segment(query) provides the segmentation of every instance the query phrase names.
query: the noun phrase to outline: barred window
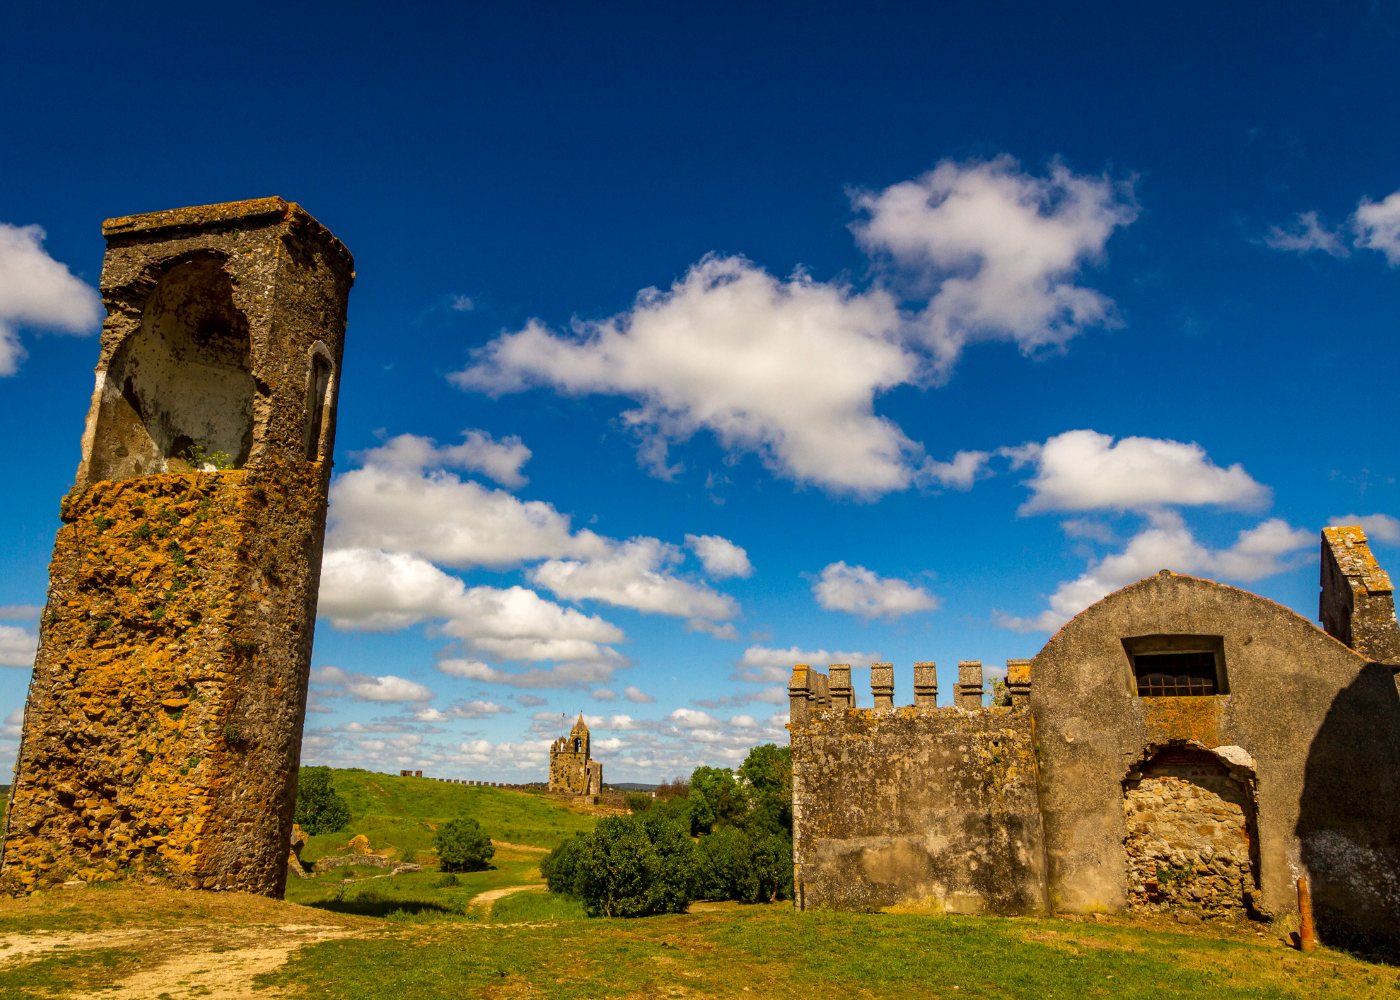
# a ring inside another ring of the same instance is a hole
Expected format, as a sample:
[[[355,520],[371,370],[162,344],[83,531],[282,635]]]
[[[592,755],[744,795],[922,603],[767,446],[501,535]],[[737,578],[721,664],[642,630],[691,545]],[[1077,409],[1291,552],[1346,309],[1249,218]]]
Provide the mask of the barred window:
[[[1127,638],[1122,640],[1131,665],[1134,692],[1141,697],[1211,696],[1226,693],[1223,641],[1217,636],[1158,635]]]

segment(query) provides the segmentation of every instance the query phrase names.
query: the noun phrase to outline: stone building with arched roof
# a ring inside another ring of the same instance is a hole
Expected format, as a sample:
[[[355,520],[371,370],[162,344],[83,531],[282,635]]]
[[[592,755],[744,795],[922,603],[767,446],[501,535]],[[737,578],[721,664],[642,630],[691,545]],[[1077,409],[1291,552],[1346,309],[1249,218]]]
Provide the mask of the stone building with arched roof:
[[[1300,879],[1310,888],[1319,934],[1330,943],[1400,943],[1400,641],[1390,584],[1357,526],[1323,530],[1319,627],[1288,609],[1245,590],[1165,570],[1108,595],[1064,625],[1032,660],[1008,663],[1009,706],[982,708],[980,663],[961,663],[957,706],[937,707],[933,664],[915,664],[915,706],[894,708],[889,664],[871,667],[876,709],[855,708],[849,667],[835,664],[826,675],[799,665],[790,684],[794,773],[795,886],[798,905],[871,910],[893,905],[965,912],[1053,912],[1190,911],[1205,917],[1297,918]]]

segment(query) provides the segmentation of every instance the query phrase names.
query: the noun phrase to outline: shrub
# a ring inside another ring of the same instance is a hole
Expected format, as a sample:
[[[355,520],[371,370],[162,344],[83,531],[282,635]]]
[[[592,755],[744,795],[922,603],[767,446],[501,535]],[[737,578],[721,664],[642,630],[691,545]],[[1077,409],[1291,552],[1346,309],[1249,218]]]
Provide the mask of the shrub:
[[[601,820],[590,837],[583,838],[577,861],[575,889],[591,916],[623,917],[685,911],[691,901],[694,878],[694,846],[684,828],[651,810],[640,816],[612,817]]]
[[[646,792],[630,791],[624,795],[624,805],[630,812],[643,812],[650,808],[653,803],[653,797]]]
[[[494,846],[477,821],[466,816],[448,821],[440,828],[434,838],[434,846],[438,852],[440,870],[446,872],[471,871],[484,870],[494,854]]]
[[[294,820],[307,833],[312,835],[341,831],[347,827],[351,818],[348,804],[335,790],[331,782],[331,773],[329,767],[306,767],[299,770]]]
[[[540,862],[540,871],[548,886],[550,892],[577,896],[581,895],[578,886],[580,861],[586,848],[587,836],[582,833],[577,833],[553,850]]]

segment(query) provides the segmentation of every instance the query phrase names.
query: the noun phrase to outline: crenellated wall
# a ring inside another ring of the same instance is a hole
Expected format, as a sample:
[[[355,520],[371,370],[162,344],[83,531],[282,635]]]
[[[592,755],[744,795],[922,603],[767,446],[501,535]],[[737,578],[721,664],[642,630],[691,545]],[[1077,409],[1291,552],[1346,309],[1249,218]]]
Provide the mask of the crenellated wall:
[[[802,664],[795,667],[789,689],[792,721],[795,890],[798,907],[870,910],[892,907],[946,912],[1037,913],[1045,909],[1043,854],[1030,715],[1021,707],[982,707],[983,679],[980,661],[960,663],[957,706],[937,707],[934,663],[915,664],[915,706],[893,707],[893,665],[872,664],[872,688],[876,709],[853,708],[849,665],[833,664],[828,675]]]

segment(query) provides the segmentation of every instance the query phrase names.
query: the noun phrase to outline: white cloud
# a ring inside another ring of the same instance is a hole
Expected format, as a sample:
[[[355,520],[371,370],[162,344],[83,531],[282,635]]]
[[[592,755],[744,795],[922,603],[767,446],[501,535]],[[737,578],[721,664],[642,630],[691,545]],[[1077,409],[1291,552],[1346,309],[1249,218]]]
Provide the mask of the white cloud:
[[[1320,224],[1317,211],[1309,211],[1297,215],[1290,227],[1273,226],[1263,240],[1266,245],[1274,249],[1304,253],[1312,251],[1320,251],[1335,257],[1345,257],[1349,255],[1349,251],[1338,233]]]
[[[562,663],[550,668],[531,668],[522,670],[502,669],[474,660],[446,659],[438,662],[438,669],[450,675],[486,683],[500,684],[523,689],[541,689],[575,687],[584,687],[607,681],[621,664],[615,661],[603,662],[572,662]]]
[[[703,711],[685,708],[679,708],[674,710],[669,714],[668,718],[679,726],[690,729],[705,727],[713,727],[718,724],[718,720]]]
[[[3,723],[0,727],[0,737],[17,740],[22,736],[24,710],[22,706],[10,712],[5,718]]]
[[[901,615],[937,609],[939,602],[937,598],[922,588],[901,580],[881,577],[863,566],[849,566],[842,560],[825,567],[811,589],[822,608],[852,613],[868,619],[880,617],[891,618]]]
[[[463,312],[467,312],[471,311],[475,308],[475,304],[472,298],[463,294],[455,294],[450,297],[449,308],[454,311]]]
[[[374,702],[427,702],[435,696],[425,685],[394,675],[371,675],[349,672],[333,666],[323,666],[312,671],[312,680],[322,688],[322,696],[336,697],[347,696],[358,700]]]
[[[1355,246],[1371,249],[1384,253],[1390,266],[1395,267],[1400,266],[1400,189],[1378,202],[1362,201],[1354,213],[1353,224],[1356,234]]]
[[[938,288],[917,321],[920,337],[932,352],[936,375],[946,376],[966,344],[982,340],[1010,340],[1028,354],[1039,348],[1062,346],[1087,327],[1115,323],[1114,303],[1102,294],[1074,283],[1082,266],[1099,258],[1114,230],[1133,222],[1137,213],[1130,186],[1101,177],[1078,176],[1056,161],[1044,178],[1022,172],[1013,157],[1001,156],[988,162],[944,162],[920,178],[896,184],[881,191],[856,193],[853,204],[867,216],[853,227],[860,244],[870,252],[888,254],[896,264]]]
[[[990,453],[982,451],[958,451],[950,462],[941,462],[927,458],[919,470],[919,478],[947,488],[965,491],[970,489],[990,458]]]
[[[28,621],[37,620],[42,610],[39,605],[15,604],[13,605],[0,605],[0,621]]]
[[[17,226],[0,223],[0,376],[14,375],[26,353],[19,339],[19,330],[28,326],[72,334],[87,334],[96,330],[103,317],[102,303],[97,291],[73,275],[66,266],[50,257],[43,248],[44,230],[38,226]]]
[[[684,558],[679,549],[653,538],[639,537],[623,543],[610,543],[605,553],[586,560],[549,560],[530,570],[528,579],[564,599],[574,601],[594,600],[644,612],[710,620],[726,620],[738,614],[737,601],[702,584],[687,581],[666,571]]]
[[[669,479],[683,468],[670,460],[668,446],[706,430],[733,453],[755,453],[774,473],[835,492],[873,497],[925,479],[963,490],[986,460],[971,451],[949,463],[922,464],[922,448],[873,408],[876,395],[897,386],[946,378],[965,343],[1004,338],[1026,351],[1061,346],[1088,326],[1114,323],[1113,304],[1104,295],[1074,283],[1082,266],[1100,256],[1111,233],[1137,214],[1128,185],[1072,173],[1057,162],[1042,179],[1022,172],[1009,156],[981,163],[943,163],[924,177],[852,199],[863,218],[853,228],[862,247],[899,264],[893,281],[912,308],[902,311],[893,291],[878,283],[864,290],[813,279],[801,270],[782,280],[738,256],[705,256],[667,290],[645,289],[629,310],[603,320],[576,322],[569,333],[555,333],[537,321],[496,338],[476,353],[472,365],[450,377],[461,388],[499,394],[544,385],[569,394],[609,394],[627,397],[640,404],[623,415],[639,436],[639,459],[656,474]]]
[[[512,489],[522,487],[527,481],[520,471],[533,453],[517,436],[509,436],[498,442],[488,433],[475,430],[463,431],[463,443],[451,446],[438,446],[432,438],[409,434],[398,435],[358,456],[363,465],[383,467],[399,471],[418,474],[428,469],[457,468],[484,474],[502,485]]]
[[[1043,445],[1008,450],[1014,461],[1033,461],[1037,471],[1027,484],[1034,493],[1020,508],[1021,514],[1048,511],[1083,511],[1099,509],[1145,510],[1164,505],[1218,505],[1245,508],[1262,506],[1268,502],[1269,490],[1252,479],[1238,463],[1224,469],[1212,463],[1200,445],[1143,437],[1126,437],[1114,442],[1111,436],[1090,430],[1072,430],[1048,439]]]
[[[520,500],[505,491],[490,489],[439,470],[425,474],[411,468],[373,464],[339,475],[332,484],[327,544],[340,548],[375,548],[420,555],[439,564],[461,568],[473,566],[507,567],[527,560],[563,556],[584,556],[604,551],[604,542],[591,532],[571,533],[570,519],[545,502]]]
[[[656,699],[646,692],[635,686],[629,686],[624,689],[624,696],[629,702],[640,704],[654,703]]]
[[[1219,575],[1231,580],[1248,582],[1270,576],[1290,568],[1285,558],[1314,544],[1312,533],[1294,528],[1274,517],[1240,533],[1232,547],[1214,551],[1198,543],[1178,513],[1170,511],[1152,514],[1149,526],[1133,537],[1122,551],[1094,561],[1080,577],[1060,585],[1049,599],[1049,608],[1035,617],[1021,618],[995,611],[994,619],[999,625],[1018,631],[1053,631],[1071,617],[1109,593],[1163,569],[1180,573]]]
[[[38,641],[37,633],[19,626],[0,625],[0,667],[31,668],[34,664]]]
[[[1400,189],[1377,203],[1363,198],[1348,220],[1354,237],[1351,244],[1358,248],[1375,250],[1384,254],[1390,266],[1400,268]],[[1338,258],[1349,256],[1349,250],[1343,241],[1344,227],[1334,230],[1322,225],[1316,211],[1298,213],[1290,227],[1273,226],[1264,239],[1265,244],[1274,249],[1303,253],[1319,250]]]
[[[735,679],[759,683],[785,683],[790,678],[793,665],[800,663],[816,666],[832,663],[845,663],[855,666],[867,666],[878,659],[878,653],[843,651],[830,652],[825,649],[802,649],[796,646],[781,648],[752,646],[746,649],[739,662],[739,668],[735,675]]]
[[[604,688],[598,688],[591,692],[591,696],[598,701],[614,701],[618,697],[616,692],[610,689]]]
[[[1328,522],[1329,526],[1339,526],[1356,525],[1361,526],[1370,541],[1376,541],[1391,545],[1400,545],[1400,520],[1393,516],[1381,513],[1368,515],[1349,514],[1344,516],[1331,518]]]
[[[745,549],[720,536],[685,534],[685,543],[701,562],[707,574],[713,579],[722,579],[736,577],[746,578],[752,575],[753,568]]]
[[[624,416],[641,436],[653,469],[668,468],[666,445],[707,429],[730,451],[755,453],[776,473],[837,491],[872,494],[905,487],[910,479],[908,456],[916,448],[893,423],[873,413],[875,394],[913,379],[919,360],[899,342],[900,316],[892,299],[880,289],[859,293],[842,286],[818,282],[801,272],[781,281],[742,258],[710,256],[696,264],[668,290],[646,289],[628,312],[600,321],[577,321],[571,336],[557,335],[536,322],[492,341],[479,352],[473,366],[451,377],[459,387],[503,393],[546,384],[570,394],[601,393],[628,396],[641,404]]]
[[[734,640],[739,638],[739,632],[734,623],[728,622],[720,624],[699,619],[692,619],[686,623],[686,629],[691,632],[707,634],[714,638],[721,640]]]
[[[547,601],[533,591],[517,586],[502,589],[482,586],[472,588],[420,558],[406,554],[362,549],[331,549],[323,557],[319,612],[340,629],[390,630],[430,621],[440,622],[440,630],[480,652],[512,660],[573,660],[618,663],[619,654],[602,644],[621,642],[623,631],[603,620]]]

